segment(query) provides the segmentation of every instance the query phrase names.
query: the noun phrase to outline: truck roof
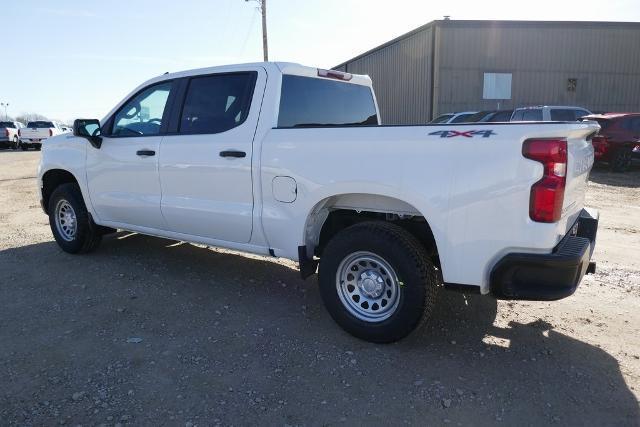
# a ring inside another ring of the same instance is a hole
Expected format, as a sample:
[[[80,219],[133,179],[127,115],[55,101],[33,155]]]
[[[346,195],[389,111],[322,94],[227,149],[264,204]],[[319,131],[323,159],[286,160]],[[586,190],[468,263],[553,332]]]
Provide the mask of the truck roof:
[[[167,73],[149,80],[145,84],[157,81],[161,81],[173,78],[177,78],[195,75],[213,74],[213,73],[230,71],[250,67],[263,67],[270,73],[275,73],[313,77],[318,77],[318,71],[322,68],[301,65],[301,64],[289,62],[255,62],[251,63],[234,64],[193,69],[185,70],[171,73]],[[371,86],[371,79],[368,75],[364,75],[349,73],[343,73],[351,76],[351,79],[342,81],[349,83]]]

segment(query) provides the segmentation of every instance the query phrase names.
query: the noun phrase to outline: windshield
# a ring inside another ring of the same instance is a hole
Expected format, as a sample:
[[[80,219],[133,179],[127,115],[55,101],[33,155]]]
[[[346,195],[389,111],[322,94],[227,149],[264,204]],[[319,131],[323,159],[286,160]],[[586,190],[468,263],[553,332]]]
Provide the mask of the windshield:
[[[0,128],[11,128],[15,129],[16,128],[14,123],[12,122],[0,122]]]
[[[451,119],[451,123],[458,123],[469,122],[469,118],[475,114],[473,113],[464,113],[466,114],[461,114],[456,117],[452,120]]]
[[[46,121],[34,121],[28,123],[27,127],[32,128],[53,128],[54,126],[52,122]]]
[[[465,122],[478,122],[483,121],[484,118],[492,114],[494,112],[490,111],[483,111],[476,113],[466,118]]]
[[[449,120],[453,115],[451,114],[444,114],[432,120],[430,123],[443,123]]]

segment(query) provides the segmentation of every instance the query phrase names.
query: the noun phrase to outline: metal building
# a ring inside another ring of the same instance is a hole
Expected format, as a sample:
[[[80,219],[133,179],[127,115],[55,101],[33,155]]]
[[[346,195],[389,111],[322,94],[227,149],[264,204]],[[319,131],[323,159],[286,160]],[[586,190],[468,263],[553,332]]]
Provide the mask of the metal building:
[[[640,23],[523,21],[471,21],[440,20],[434,21],[334,67],[338,70],[371,75],[384,124],[423,124],[442,113],[469,110],[509,109],[527,105],[577,105],[596,111],[640,111]]]

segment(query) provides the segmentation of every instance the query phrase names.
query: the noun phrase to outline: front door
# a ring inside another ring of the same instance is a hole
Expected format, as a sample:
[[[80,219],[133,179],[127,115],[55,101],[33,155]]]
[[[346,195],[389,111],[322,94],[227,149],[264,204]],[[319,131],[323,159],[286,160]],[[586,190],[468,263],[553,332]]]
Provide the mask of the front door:
[[[159,229],[167,228],[160,210],[161,193],[158,172],[158,163],[160,144],[168,115],[166,106],[174,83],[170,81],[155,84],[140,91],[124,104],[105,125],[106,129],[102,129],[103,139],[101,148],[88,147],[86,170],[91,201],[99,221],[123,224],[123,228],[130,225]]]
[[[257,125],[266,79],[265,69],[257,67],[252,71],[247,71],[195,76],[188,79],[182,107],[178,122],[176,134],[166,136],[161,143],[159,167],[162,196],[161,209],[170,231],[230,242],[246,243],[251,240],[254,199],[252,188],[252,172],[253,140]]]

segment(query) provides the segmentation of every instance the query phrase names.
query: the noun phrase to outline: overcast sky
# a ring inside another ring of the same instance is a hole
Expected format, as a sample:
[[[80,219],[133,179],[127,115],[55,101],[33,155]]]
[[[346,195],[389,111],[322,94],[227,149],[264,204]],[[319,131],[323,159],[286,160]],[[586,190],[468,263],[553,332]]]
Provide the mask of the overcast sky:
[[[255,3],[242,0],[182,0],[178,1],[130,0],[89,1],[85,0],[2,0],[3,40],[3,58],[0,68],[0,102],[9,102],[9,116],[31,111],[64,120],[82,117],[102,118],[117,102],[141,82],[165,72],[232,63],[262,61],[260,19]],[[527,2],[508,1],[350,0],[267,0],[270,60],[291,61],[313,66],[330,67],[444,15],[451,15],[452,19],[577,20],[610,21],[640,21],[640,0],[580,1],[539,0]]]

